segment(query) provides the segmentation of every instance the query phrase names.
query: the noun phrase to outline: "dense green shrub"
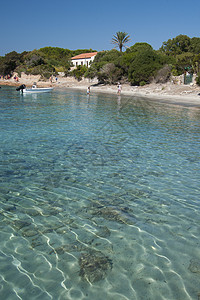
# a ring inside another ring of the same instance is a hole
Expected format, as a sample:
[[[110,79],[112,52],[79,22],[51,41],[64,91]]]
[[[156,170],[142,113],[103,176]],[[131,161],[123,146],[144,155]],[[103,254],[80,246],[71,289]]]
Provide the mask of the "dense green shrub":
[[[191,42],[190,38],[186,35],[182,35],[182,34],[172,39],[170,39],[166,42],[163,42],[163,44],[161,48],[159,49],[163,52],[168,55],[172,55],[175,56],[184,52],[188,52],[190,50]]]
[[[198,74],[197,72],[196,82],[200,87],[200,71]]]
[[[136,43],[132,46],[128,48],[127,49],[125,53],[127,54],[128,53],[134,53],[141,52],[149,50],[153,50],[152,46],[147,43],[141,42],[143,43]]]
[[[186,35],[178,35],[178,36],[163,43],[162,47],[160,49],[161,52],[165,54],[169,57],[174,57],[175,61],[172,63],[173,65],[172,71],[174,75],[182,75],[185,70],[186,69],[190,69],[191,72],[198,72],[199,64],[200,62],[198,58],[198,54],[200,53],[200,38],[195,37],[191,38],[190,38]]]
[[[45,63],[43,58],[37,53],[32,52],[30,53],[27,55],[26,55],[25,59],[25,63],[28,68],[37,66]]]
[[[90,48],[91,49],[81,49],[73,50],[69,50],[70,52],[70,57],[71,57],[84,53],[88,53],[97,52],[97,51]]]
[[[114,49],[113,50],[107,51],[103,51],[98,53],[95,58],[89,69],[87,71],[85,75],[85,77],[91,78],[97,77],[99,82],[102,83],[115,83],[120,80],[123,75],[123,69],[120,64],[120,59],[123,55],[118,51]]]
[[[150,81],[156,74],[159,69],[163,68],[164,65],[171,63],[172,59],[161,53],[153,50],[152,46],[146,43],[136,43],[136,44],[127,49],[123,54],[116,50],[106,51],[97,54],[93,63],[85,75],[90,78],[94,78],[96,76],[101,83],[115,83],[119,81],[124,81],[128,80],[132,85],[138,85],[151,82]]]
[[[146,82],[145,81],[141,81],[140,84],[140,86],[142,86],[146,85]]]
[[[108,51],[103,51],[98,53],[89,68],[80,68],[70,73],[70,68],[72,65],[70,58],[81,53],[91,52],[96,51],[91,49],[82,49],[72,50],[55,47],[46,47],[28,52],[24,52],[20,54],[14,51],[7,54],[3,57],[0,57],[0,74],[5,75],[12,74],[15,70],[19,75],[23,72],[30,74],[39,74],[46,78],[50,77],[51,74],[56,74],[61,70],[67,76],[72,75],[79,80],[83,77],[93,78],[97,77],[99,82],[110,83],[115,83],[118,81],[128,81],[133,85],[142,85],[150,82],[153,78],[157,82],[164,82],[170,78],[170,74],[177,75],[183,74],[186,69],[196,73],[200,72],[200,38],[190,38],[185,35],[180,35],[163,43],[162,47],[157,51],[153,50],[152,46],[146,43],[137,43],[130,47],[124,52],[120,52],[115,49]]]
[[[140,85],[141,81],[144,85],[144,83],[149,83],[160,68],[162,68],[162,64],[160,63],[159,56],[154,50],[148,49],[150,50],[145,50],[141,52],[137,52],[137,53],[134,58],[134,59],[130,65],[128,72],[128,78],[131,84],[134,85]]]
[[[114,63],[107,63],[101,68],[97,75],[97,77],[100,83],[104,83],[115,84],[120,80],[121,80],[122,76],[122,69],[118,68]]]
[[[106,63],[110,63],[110,62],[112,63],[116,61],[120,57],[121,57],[122,54],[118,51],[114,49],[113,50],[107,51],[103,51],[98,53],[95,58],[95,63],[101,62],[102,64],[102,62],[106,64]]]
[[[46,65],[39,65],[37,66],[36,66],[32,68],[30,68],[26,70],[26,74],[39,75],[40,75],[45,79],[49,79],[52,74],[55,74],[55,70],[52,66]]]
[[[196,55],[195,56],[193,60],[193,68],[195,73],[199,73],[200,71],[200,53]]]
[[[71,73],[71,75],[75,77],[78,81],[81,81],[83,77],[87,70],[87,67],[86,66],[78,65],[80,66],[76,66],[78,67],[74,69]]]
[[[71,66],[71,62],[70,58],[75,55],[82,53],[89,52],[95,52],[91,49],[84,49],[72,50],[55,47],[45,47],[38,50],[34,50],[29,52],[24,52],[20,54],[14,51],[7,54],[3,57],[0,58],[0,75],[6,75],[11,74],[15,71],[21,73],[22,71],[28,74],[38,74],[41,70],[41,75],[46,78],[48,78],[49,74],[56,71],[54,69],[62,69],[67,75]]]
[[[189,53],[190,52],[195,54],[199,54],[200,52],[200,38],[195,37],[191,38],[190,43]]]
[[[98,69],[96,64],[94,63],[92,64],[91,64],[90,68],[88,68],[84,75],[84,77],[92,79],[96,77],[97,77]]]
[[[16,67],[20,65],[23,61],[23,57],[24,53],[20,54],[14,51],[11,52],[5,55],[5,57],[2,57],[0,61],[0,74],[2,75],[6,75],[10,74],[11,75],[14,71]]]

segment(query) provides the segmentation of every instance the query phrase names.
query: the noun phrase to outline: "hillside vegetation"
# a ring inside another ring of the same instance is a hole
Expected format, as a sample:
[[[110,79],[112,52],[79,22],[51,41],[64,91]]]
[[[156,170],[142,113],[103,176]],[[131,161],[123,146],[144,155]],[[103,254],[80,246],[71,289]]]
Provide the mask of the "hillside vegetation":
[[[17,72],[20,77],[22,71],[27,74],[40,75],[44,78],[49,78],[52,74],[55,75],[59,72],[64,72],[67,76],[71,66],[70,58],[81,53],[94,52],[94,50],[90,49],[83,49],[73,50],[65,49],[57,47],[45,47],[38,50],[34,50],[29,52],[24,52],[20,54],[14,51],[7,54],[3,57],[0,57],[0,75],[6,76],[7,75],[12,75],[13,72]]]
[[[115,50],[105,51],[99,52],[96,56],[93,62],[89,68],[79,66],[78,68],[70,72],[71,63],[70,58],[81,53],[91,52],[96,51],[91,49],[84,49],[72,50],[55,47],[46,47],[28,52],[24,52],[20,54],[14,51],[7,54],[4,57],[0,57],[0,75],[12,75],[15,71],[20,75],[22,71],[27,74],[40,75],[44,78],[49,78],[52,74],[56,75],[60,72],[64,72],[65,76],[73,76],[80,80],[83,76],[90,78],[97,77],[100,83],[107,83],[111,84],[119,81],[124,82],[128,82],[132,85],[145,85],[153,80],[156,82],[165,82],[170,78],[171,74],[177,76],[187,72],[197,74],[197,82],[200,86],[200,38],[196,37],[190,38],[185,35],[180,35],[163,43],[159,50],[154,50],[151,45],[144,43],[137,43],[127,49],[123,52]]]

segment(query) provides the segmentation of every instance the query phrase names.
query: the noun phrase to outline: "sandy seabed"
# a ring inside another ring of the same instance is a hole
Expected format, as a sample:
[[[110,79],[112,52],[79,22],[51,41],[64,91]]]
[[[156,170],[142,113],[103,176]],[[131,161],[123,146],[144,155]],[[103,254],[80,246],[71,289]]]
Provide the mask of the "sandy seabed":
[[[138,86],[132,86],[128,84],[122,84],[122,89],[121,96],[126,95],[138,97],[144,97],[150,99],[150,100],[166,102],[179,105],[191,106],[200,108],[200,88],[196,85],[191,85],[175,84],[170,82],[163,84],[157,84],[153,83],[146,85],[142,87]],[[117,94],[117,85],[108,85],[98,84],[97,80],[93,80],[85,79],[78,81],[72,77],[64,77],[58,76],[57,82],[54,77],[53,82],[47,81],[40,81],[40,75],[36,76],[23,74],[17,83],[13,78],[6,80],[0,80],[0,85],[18,86],[24,84],[28,87],[32,86],[33,82],[37,82],[37,87],[46,87],[51,86],[56,89],[65,88],[70,88],[83,90],[87,91],[87,87],[90,86],[91,93],[104,93]]]

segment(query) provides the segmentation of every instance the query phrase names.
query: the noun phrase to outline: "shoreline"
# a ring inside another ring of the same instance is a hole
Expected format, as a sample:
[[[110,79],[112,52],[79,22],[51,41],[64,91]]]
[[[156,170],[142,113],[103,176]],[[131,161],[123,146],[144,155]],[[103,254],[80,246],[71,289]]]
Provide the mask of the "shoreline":
[[[132,86],[128,84],[122,84],[122,89],[121,96],[127,96],[138,97],[154,101],[178,105],[200,108],[200,88],[196,85],[180,85],[168,82],[164,84],[158,84],[152,83],[141,87],[139,86]],[[30,76],[27,78],[20,78],[19,82],[15,82],[12,78],[8,80],[0,80],[0,86],[12,86],[16,87],[22,84],[26,84],[28,86],[32,86],[33,82],[37,82],[38,87],[47,87],[51,86],[57,89],[69,89],[84,90],[86,91],[89,85],[91,90],[91,95],[94,93],[103,93],[117,95],[117,85],[110,85],[98,84],[97,81],[93,80],[84,79],[79,82],[75,79],[70,77],[59,77],[57,82],[53,81],[52,83],[48,81],[39,81],[39,77],[35,78],[34,76]]]

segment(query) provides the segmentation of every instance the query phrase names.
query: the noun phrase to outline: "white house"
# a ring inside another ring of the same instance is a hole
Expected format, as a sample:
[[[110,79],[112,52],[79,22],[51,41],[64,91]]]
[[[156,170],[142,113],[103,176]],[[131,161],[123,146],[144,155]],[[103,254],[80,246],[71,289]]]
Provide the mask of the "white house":
[[[78,55],[71,58],[71,60],[74,66],[77,67],[78,65],[82,65],[82,66],[84,65],[88,67],[90,66],[90,64],[94,59],[98,52],[94,52],[90,53],[83,53]]]

